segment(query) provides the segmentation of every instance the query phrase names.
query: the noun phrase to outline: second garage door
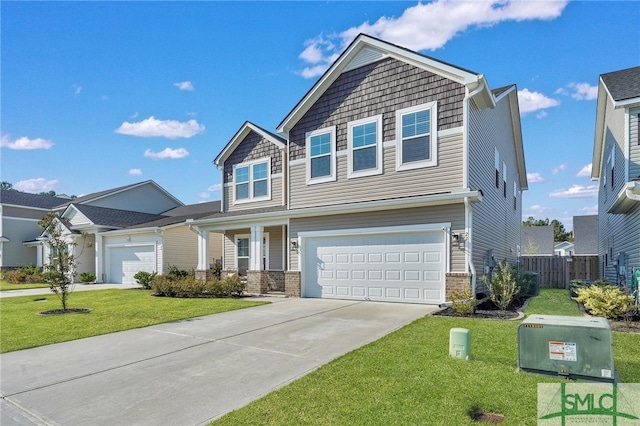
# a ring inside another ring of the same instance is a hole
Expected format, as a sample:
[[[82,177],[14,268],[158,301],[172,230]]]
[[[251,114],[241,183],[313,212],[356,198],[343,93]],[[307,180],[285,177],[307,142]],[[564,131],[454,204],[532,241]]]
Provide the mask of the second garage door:
[[[347,234],[328,236],[316,236],[303,238],[302,246],[303,276],[303,293],[305,297],[339,298],[438,304],[444,301],[445,272],[446,260],[445,256],[444,231],[414,231],[374,234]]]
[[[123,283],[130,284],[135,283],[134,275],[140,271],[152,272],[156,271],[156,251],[154,245],[141,245],[143,246],[115,247],[109,248],[109,272],[107,280],[112,283]]]

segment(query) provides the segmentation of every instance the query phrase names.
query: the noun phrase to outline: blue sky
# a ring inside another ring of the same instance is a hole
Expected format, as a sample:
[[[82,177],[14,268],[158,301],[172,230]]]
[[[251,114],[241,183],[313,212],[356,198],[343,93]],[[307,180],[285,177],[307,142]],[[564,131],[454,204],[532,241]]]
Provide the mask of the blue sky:
[[[152,179],[187,204],[220,199],[220,175],[211,162],[246,120],[273,131],[351,39],[361,31],[485,75],[492,89],[511,84],[518,85],[529,187],[524,194],[523,217],[558,219],[571,229],[571,216],[597,213],[596,184],[589,179],[599,74],[640,65],[640,2],[475,1],[471,2],[438,0],[433,2],[121,2],[1,2],[1,179],[26,192],[50,191],[78,195]]]

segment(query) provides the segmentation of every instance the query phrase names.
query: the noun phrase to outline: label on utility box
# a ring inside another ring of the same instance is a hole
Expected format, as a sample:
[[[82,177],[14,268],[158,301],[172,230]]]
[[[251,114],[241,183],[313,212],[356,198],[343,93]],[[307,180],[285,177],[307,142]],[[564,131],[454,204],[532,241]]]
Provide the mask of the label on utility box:
[[[549,356],[551,360],[568,361],[577,361],[577,350],[576,343],[551,341],[549,343]]]

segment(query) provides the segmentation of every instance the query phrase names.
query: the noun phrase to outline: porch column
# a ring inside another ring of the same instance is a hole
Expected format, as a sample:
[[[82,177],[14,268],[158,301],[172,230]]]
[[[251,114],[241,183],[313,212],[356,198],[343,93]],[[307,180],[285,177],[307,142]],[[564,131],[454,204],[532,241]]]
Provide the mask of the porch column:
[[[104,268],[103,261],[104,263],[103,246],[103,236],[96,232],[95,237],[94,245],[95,261],[95,267],[96,283],[102,283],[105,281],[104,272]]]
[[[250,261],[249,270],[263,270],[263,227],[259,226],[251,226],[250,249]]]
[[[44,264],[43,261],[43,244],[44,243],[40,242],[36,245],[36,253],[37,255],[36,266],[42,268]]]
[[[197,234],[198,236],[198,263],[197,270],[205,271],[209,269],[208,258],[209,260],[209,231],[200,229]]]

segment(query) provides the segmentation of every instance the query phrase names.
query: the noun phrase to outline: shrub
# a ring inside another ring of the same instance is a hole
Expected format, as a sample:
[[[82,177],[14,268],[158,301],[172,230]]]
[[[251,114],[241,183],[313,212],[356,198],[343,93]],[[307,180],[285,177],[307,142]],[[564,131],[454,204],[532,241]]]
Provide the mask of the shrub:
[[[94,282],[96,279],[96,277],[94,273],[90,272],[84,272],[80,274],[80,282],[87,283]]]
[[[486,276],[482,278],[486,284],[490,300],[498,306],[501,310],[506,310],[509,306],[518,296],[522,295],[522,285],[518,277],[517,269],[505,261],[499,263],[497,268],[491,278]]]
[[[216,262],[214,266],[211,269],[214,277],[215,277],[218,279],[222,278],[221,277],[222,269],[222,265],[220,262]]]
[[[472,293],[470,287],[465,290],[453,292],[451,296],[452,308],[460,315],[469,315],[473,313],[475,309],[475,303],[476,301],[474,296]]]
[[[153,278],[158,274],[155,272],[151,273],[144,271],[138,271],[134,276],[134,278],[139,285],[146,289],[151,289]]]
[[[238,276],[233,276],[220,280],[214,278],[208,281],[199,280],[192,276],[180,278],[168,274],[166,275],[158,275],[153,278],[152,287],[156,295],[172,297],[225,297],[241,295],[244,290],[245,285]]]
[[[612,285],[604,285],[600,284],[587,287],[576,288],[576,292],[578,296],[574,298],[577,302],[582,303],[590,314],[596,316],[601,316],[607,318],[616,318],[626,315],[633,306],[634,301],[633,296],[626,294],[616,286]]]
[[[185,278],[191,276],[195,276],[195,272],[192,270],[191,272],[184,270],[180,270],[177,266],[173,265],[169,265],[167,274],[173,277],[174,278]]]
[[[44,281],[44,277],[42,273],[40,268],[35,266],[23,266],[18,269],[5,272],[4,275],[4,279],[9,282],[14,284],[31,283],[38,283]]]

